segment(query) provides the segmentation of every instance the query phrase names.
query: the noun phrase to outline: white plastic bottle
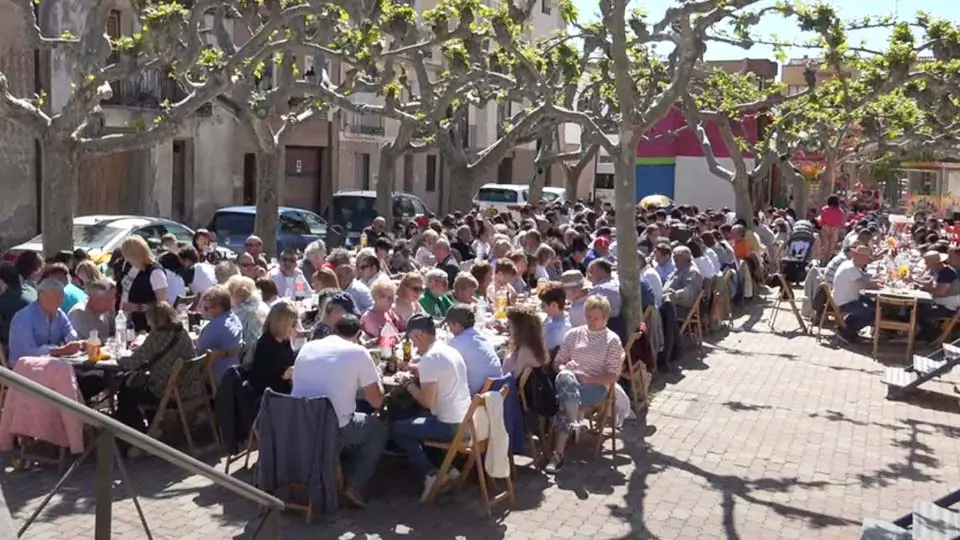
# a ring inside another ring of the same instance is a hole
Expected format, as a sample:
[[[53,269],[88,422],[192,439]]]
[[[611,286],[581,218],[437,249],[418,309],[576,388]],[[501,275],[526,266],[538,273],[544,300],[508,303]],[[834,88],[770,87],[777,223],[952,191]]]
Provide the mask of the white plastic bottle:
[[[486,299],[484,297],[480,297],[477,304],[477,308],[475,325],[479,332],[485,329],[488,315],[489,309]]]
[[[123,351],[127,349],[127,334],[126,330],[127,324],[127,318],[122,309],[119,310],[115,319],[115,337],[117,346],[119,351]]]

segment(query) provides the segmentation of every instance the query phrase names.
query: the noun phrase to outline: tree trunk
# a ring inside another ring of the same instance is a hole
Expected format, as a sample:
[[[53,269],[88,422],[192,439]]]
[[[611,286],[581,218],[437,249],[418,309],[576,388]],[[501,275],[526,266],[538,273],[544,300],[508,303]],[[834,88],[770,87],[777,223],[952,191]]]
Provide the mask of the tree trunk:
[[[570,167],[563,167],[565,178],[564,186],[566,191],[566,199],[570,201],[576,201],[578,198],[578,190],[580,177],[582,170]]]
[[[626,332],[633,333],[642,320],[643,307],[640,294],[641,284],[636,224],[636,173],[634,151],[631,147],[624,149],[622,144],[620,152],[616,158],[615,173],[615,203],[618,250],[618,273],[622,299],[621,315],[624,320]],[[631,137],[625,137],[621,134],[621,141],[629,141]]]
[[[273,148],[259,148],[256,157],[256,215],[253,233],[262,239],[265,253],[271,257],[277,256],[277,247],[279,214],[279,206],[282,195],[285,176],[285,146],[276,144]]]
[[[802,175],[794,174],[791,178],[791,183],[793,195],[793,208],[796,214],[799,219],[804,219],[806,215],[808,203],[808,195],[809,189],[807,180]]]
[[[397,152],[394,143],[392,142],[385,145],[381,151],[378,172],[376,191],[376,205],[377,215],[386,219],[386,230],[393,231],[393,193],[394,189]]]
[[[465,168],[457,168],[451,167],[449,170],[449,180],[447,184],[449,192],[447,199],[448,203],[445,212],[448,214],[458,210],[460,211],[467,212],[472,208],[472,200],[474,193],[474,177],[473,172]]]
[[[735,197],[735,211],[738,219],[742,219],[747,223],[748,227],[752,227],[753,211],[753,207],[750,189],[750,180],[749,176],[735,175],[733,182],[733,186]]]
[[[546,175],[545,173],[541,174],[539,171],[540,167],[535,164],[535,169],[534,174],[529,185],[529,193],[528,200],[532,203],[542,200],[543,192],[543,188],[545,183]]]
[[[80,152],[71,142],[49,138],[42,141],[41,231],[43,238],[43,254],[45,258],[52,257],[61,251],[74,249],[73,230],[73,220],[78,197]]]

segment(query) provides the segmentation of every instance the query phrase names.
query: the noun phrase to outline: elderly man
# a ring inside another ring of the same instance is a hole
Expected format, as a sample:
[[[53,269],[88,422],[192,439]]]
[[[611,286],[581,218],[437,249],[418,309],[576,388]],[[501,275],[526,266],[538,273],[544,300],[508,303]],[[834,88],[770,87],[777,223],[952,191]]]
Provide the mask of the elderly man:
[[[611,307],[610,318],[619,317],[622,301],[620,291],[620,282],[612,277],[613,269],[611,263],[604,259],[596,259],[589,264],[587,268],[587,277],[593,285],[590,294],[605,297],[610,303]]]
[[[268,275],[257,262],[253,256],[248,253],[241,253],[236,260],[236,265],[239,269],[241,275],[255,280]]]
[[[437,261],[436,268],[443,270],[447,274],[448,280],[448,288],[452,288],[454,281],[460,270],[459,265],[453,254],[449,241],[444,236],[436,241],[433,252]]]
[[[481,334],[474,329],[475,319],[472,307],[466,304],[456,304],[449,309],[446,315],[445,321],[454,337],[449,341],[449,345],[460,353],[466,365],[468,384],[471,395],[479,392],[488,378],[497,378],[503,375],[501,361],[493,345]]]
[[[327,255],[326,243],[322,240],[316,240],[307,245],[304,251],[304,256],[300,266],[302,273],[309,280],[312,278],[316,271],[322,267],[326,261]]]
[[[356,261],[356,265],[360,280],[369,288],[376,282],[380,280],[390,280],[390,275],[383,270],[383,264],[372,250],[367,249],[360,252],[357,256]]]
[[[115,287],[112,281],[105,279],[99,279],[87,285],[88,298],[83,302],[76,305],[68,312],[68,317],[78,336],[83,337],[88,337],[92,331],[96,331],[102,340],[114,334],[113,321],[115,301]]]
[[[451,244],[451,247],[459,253],[462,261],[468,261],[476,259],[476,254],[472,246],[473,242],[473,235],[469,225],[462,225],[457,229],[456,236],[456,241]]]
[[[254,260],[263,257],[263,242],[261,238],[255,235],[250,235],[245,241],[244,247],[245,253],[250,254]]]
[[[358,310],[361,314],[372,308],[374,303],[369,288],[359,280],[357,278],[357,272],[350,253],[343,249],[337,249],[332,252],[328,258],[328,263],[332,264],[342,290],[348,294],[353,300]]]
[[[377,217],[372,220],[371,225],[363,230],[363,232],[367,237],[367,245],[370,245],[378,239],[387,235],[386,222],[383,217]]]
[[[685,246],[680,246],[673,249],[673,259],[676,269],[667,280],[664,285],[664,297],[672,303],[676,310],[677,318],[681,321],[685,319],[703,286],[703,277],[694,263],[691,251]]]
[[[853,343],[859,340],[858,334],[860,330],[868,326],[874,321],[875,313],[875,306],[873,302],[862,300],[859,292],[865,289],[877,289],[881,286],[866,274],[865,269],[873,257],[871,249],[867,246],[858,245],[848,249],[849,259],[841,263],[834,278],[833,289],[833,298],[841,312],[845,314],[845,322],[844,327],[839,333],[840,338],[849,343]]]
[[[67,316],[60,308],[63,301],[65,284],[59,279],[51,277],[42,280],[37,288],[38,294],[37,300],[20,310],[14,315],[10,325],[10,339],[9,343],[10,355],[8,362],[11,369],[20,358],[39,355],[68,356],[82,351],[83,345]]]
[[[452,306],[453,302],[448,293],[448,276],[442,269],[435,268],[428,271],[425,276],[425,288],[421,296],[419,303],[426,313],[432,317],[440,318],[445,316],[447,312]]]

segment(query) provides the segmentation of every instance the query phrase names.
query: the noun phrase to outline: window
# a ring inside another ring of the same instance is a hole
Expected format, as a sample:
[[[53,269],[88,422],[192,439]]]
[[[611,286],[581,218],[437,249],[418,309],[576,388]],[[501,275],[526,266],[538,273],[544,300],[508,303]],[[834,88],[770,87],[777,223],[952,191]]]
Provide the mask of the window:
[[[188,245],[192,244],[193,236],[192,232],[184,227],[174,224],[166,224],[165,227],[166,232],[173,234],[176,238],[178,243],[182,245]]]
[[[600,174],[596,174],[595,179],[595,189],[608,189],[610,190],[615,189],[614,180],[614,174]]]
[[[355,184],[365,191],[370,189],[370,154],[366,153],[356,153],[355,173],[356,175]]]
[[[419,199],[410,197],[410,200],[413,206],[416,215],[425,215],[429,213],[426,207]]]
[[[300,215],[308,230],[308,234],[321,236],[325,236],[327,232],[327,224],[321,217],[309,212],[301,212]]]
[[[402,220],[406,220],[415,217],[416,213],[412,200],[408,197],[401,196],[396,199],[394,208],[395,218],[399,218]]]
[[[505,188],[482,188],[477,192],[476,200],[481,202],[513,204],[517,203],[520,198],[520,194],[517,190]]]
[[[253,233],[255,215],[251,214],[241,213],[217,213],[214,219],[211,228],[219,241],[226,243],[226,239],[231,236],[245,238]]]
[[[544,14],[551,14],[552,10],[550,3],[550,0],[541,0],[541,12]]]
[[[426,187],[426,192],[435,192],[437,188],[437,160],[436,155],[427,155]]]
[[[117,10],[111,10],[108,17],[106,32],[108,36],[112,41],[121,37],[121,12]],[[114,50],[110,55],[108,59],[108,64],[112,64],[118,62],[118,53]]]
[[[163,227],[159,225],[151,225],[135,230],[132,234],[142,237],[147,242],[151,249],[158,249],[161,244],[161,237],[165,232]]]

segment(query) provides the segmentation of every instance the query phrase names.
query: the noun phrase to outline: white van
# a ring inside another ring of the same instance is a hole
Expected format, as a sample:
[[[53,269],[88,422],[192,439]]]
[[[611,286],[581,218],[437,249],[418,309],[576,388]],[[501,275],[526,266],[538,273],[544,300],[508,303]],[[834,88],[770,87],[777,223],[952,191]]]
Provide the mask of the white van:
[[[529,186],[516,184],[485,184],[478,190],[473,199],[473,205],[485,212],[490,208],[495,208],[500,212],[512,212],[517,219],[520,209],[526,204],[535,201],[529,201]],[[543,187],[542,200],[549,203],[566,201],[566,188]]]

